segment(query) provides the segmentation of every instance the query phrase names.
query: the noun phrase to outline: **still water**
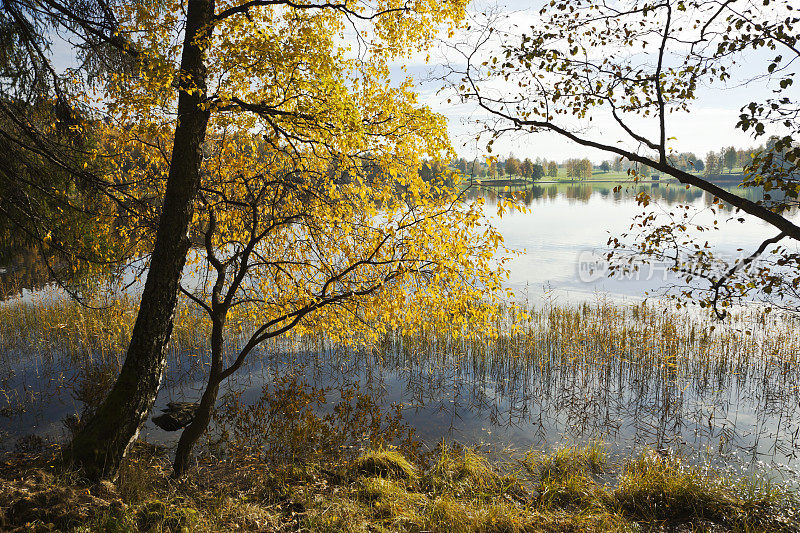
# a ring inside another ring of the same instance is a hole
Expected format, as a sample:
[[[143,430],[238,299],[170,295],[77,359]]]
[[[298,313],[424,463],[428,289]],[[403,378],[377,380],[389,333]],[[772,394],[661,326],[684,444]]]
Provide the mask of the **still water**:
[[[660,265],[645,268],[634,276],[601,276],[602,268],[590,274],[581,268],[607,254],[609,237],[629,232],[634,217],[646,211],[657,213],[662,223],[681,206],[689,206],[693,223],[709,227],[718,219],[720,229],[693,233],[698,243],[708,242],[719,257],[731,260],[747,255],[765,239],[773,236],[776,231],[763,222],[735,212],[729,208],[712,211],[713,196],[698,189],[676,184],[579,184],[545,184],[517,191],[500,188],[476,192],[487,199],[487,212],[493,211],[495,194],[519,194],[527,208],[527,212],[511,212],[493,222],[504,235],[506,247],[522,253],[511,262],[509,285],[519,294],[529,294],[533,300],[554,298],[561,302],[582,302],[600,297],[626,301],[636,301],[648,295],[661,296],[664,287],[676,283],[676,279]],[[762,199],[757,191],[731,189],[754,200]],[[650,197],[650,206],[642,207],[635,197],[644,192]],[[744,217],[744,224],[737,220]]]
[[[345,350],[327,346],[265,346],[257,360],[228,384],[227,392],[240,391],[244,402],[256,402],[265,386],[286,372],[299,373],[310,382],[328,388],[331,405],[344,387],[355,387],[385,408],[396,404],[421,441],[429,447],[443,440],[513,449],[547,449],[567,442],[604,441],[619,454],[649,447],[703,453],[748,464],[768,464],[789,472],[797,467],[800,450],[800,395],[796,386],[800,372],[794,363],[777,363],[791,354],[783,353],[776,360],[742,358],[711,363],[690,360],[671,373],[642,366],[630,357],[598,357],[599,348],[588,346],[580,357],[569,356],[552,343],[536,345],[518,356],[462,347],[428,345],[423,349],[409,347],[398,339],[379,350]],[[720,253],[733,257],[756,246],[771,233],[768,227],[753,220],[741,225],[731,211],[711,212],[712,199],[702,192],[673,185],[628,185],[615,192],[615,184],[547,184],[527,189],[470,192],[485,197],[487,212],[493,212],[498,194],[518,194],[527,208],[494,220],[510,250],[520,253],[511,261],[509,286],[536,308],[575,306],[582,302],[636,305],[646,296],[675,281],[658,269],[627,279],[587,276],[581,264],[606,251],[608,237],[628,230],[633,217],[643,211],[635,196],[645,190],[652,198],[651,208],[666,214],[679,205],[692,205],[698,223],[720,218],[722,229],[703,235]],[[57,439],[67,433],[62,420],[82,408],[67,385],[74,381],[78,370],[58,364],[53,357],[26,354],[23,343],[1,355],[0,373],[0,449],[12,450],[19,438],[32,433]],[[202,358],[182,356],[180,347],[173,347],[171,361],[154,413],[171,401],[196,401],[202,389]],[[149,420],[141,434],[149,440],[171,444],[178,435],[157,429]],[[699,332],[707,326],[686,314],[683,325]],[[16,272],[25,275],[14,263],[3,272],[6,280]],[[21,397],[29,404],[15,408]]]

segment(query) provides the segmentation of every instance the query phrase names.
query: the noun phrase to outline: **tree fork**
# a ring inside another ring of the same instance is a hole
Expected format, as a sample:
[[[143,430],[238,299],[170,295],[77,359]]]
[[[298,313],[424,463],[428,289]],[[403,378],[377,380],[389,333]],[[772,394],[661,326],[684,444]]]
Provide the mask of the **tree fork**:
[[[203,48],[213,32],[214,0],[188,0],[185,35],[180,66],[183,75],[179,81],[178,120],[175,131],[169,173],[156,238],[141,302],[124,363],[117,381],[97,411],[75,436],[66,454],[68,459],[83,470],[90,479],[115,478],[122,460],[135,440],[155,401],[166,363],[165,350],[171,334],[180,281],[190,243],[188,237],[192,214],[192,205],[199,188],[202,153],[210,112],[201,108],[206,90],[206,71]]]

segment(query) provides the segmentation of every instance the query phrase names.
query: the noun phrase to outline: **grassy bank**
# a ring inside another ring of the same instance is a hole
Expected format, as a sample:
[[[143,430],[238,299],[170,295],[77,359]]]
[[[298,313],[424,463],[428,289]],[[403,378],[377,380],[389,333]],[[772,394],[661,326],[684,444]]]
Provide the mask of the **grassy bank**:
[[[610,463],[600,447],[569,448],[492,463],[472,449],[444,447],[411,462],[396,450],[376,449],[349,461],[324,465],[305,463],[270,467],[253,463],[201,465],[180,483],[170,479],[162,450],[140,444],[125,465],[117,484],[82,485],[79,475],[58,468],[46,457],[16,456],[0,468],[0,526],[5,530],[34,531],[130,532],[143,531],[411,531],[415,532],[710,531],[760,532],[799,531],[797,497],[775,485],[749,478],[731,479],[709,470],[688,467],[678,458],[649,453],[618,464]]]

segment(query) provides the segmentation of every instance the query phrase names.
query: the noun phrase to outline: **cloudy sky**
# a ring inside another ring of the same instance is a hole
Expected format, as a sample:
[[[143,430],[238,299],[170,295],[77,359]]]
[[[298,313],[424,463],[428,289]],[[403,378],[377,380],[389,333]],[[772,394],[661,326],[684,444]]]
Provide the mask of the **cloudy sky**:
[[[701,87],[696,101],[689,114],[674,114],[667,117],[668,136],[677,138],[670,144],[675,151],[692,151],[700,157],[709,151],[728,146],[743,148],[762,144],[763,140],[754,141],[751,136],[735,128],[740,108],[753,100],[762,100],[769,97],[771,92],[764,82],[742,84],[756,69],[744,66],[727,85],[719,84],[712,87]],[[480,122],[487,117],[471,103],[462,104],[455,99],[448,103],[453,93],[442,88],[443,65],[457,60],[447,47],[455,41],[469,41],[470,35],[462,33],[449,40],[445,40],[430,53],[430,61],[426,63],[424,55],[418,55],[396,66],[395,76],[399,78],[406,74],[416,81],[422,102],[447,117],[452,141],[459,155],[469,158],[486,155],[485,141],[475,142],[475,136],[481,129]],[[571,157],[589,157],[596,161],[611,158],[608,154],[576,145],[557,135],[543,132],[505,137],[495,143],[493,152],[502,157],[512,153],[516,156],[561,160]],[[540,2],[520,2],[501,4],[474,1],[470,8],[473,17],[482,18],[482,13],[490,11],[500,15],[498,25],[505,25],[518,33],[535,24]],[[590,136],[607,138],[621,133],[608,117],[597,115],[592,120],[581,125]],[[760,54],[754,59],[766,61],[768,54]]]

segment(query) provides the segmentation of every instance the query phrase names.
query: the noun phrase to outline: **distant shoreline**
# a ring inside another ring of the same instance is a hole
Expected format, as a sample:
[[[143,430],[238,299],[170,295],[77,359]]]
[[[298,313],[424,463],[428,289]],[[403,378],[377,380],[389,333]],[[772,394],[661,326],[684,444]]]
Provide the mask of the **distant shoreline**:
[[[679,184],[679,182],[673,178],[659,180],[641,180],[635,181],[631,180],[609,179],[601,179],[579,180],[569,181],[561,180],[557,181],[551,180],[538,180],[533,182],[520,180],[474,180],[471,184],[492,187],[505,186],[511,186],[551,184],[565,184],[569,185],[580,184],[605,183],[636,184],[648,184],[671,183]]]
[[[573,180],[541,180],[531,181],[519,179],[473,179],[471,184],[490,187],[507,186],[513,186],[551,184],[580,184],[603,183],[634,184],[681,184],[675,177],[668,176],[658,179],[641,180],[623,179],[617,178]],[[705,177],[706,180],[712,183],[730,185],[737,185],[742,182],[743,174],[733,174],[731,175]]]

